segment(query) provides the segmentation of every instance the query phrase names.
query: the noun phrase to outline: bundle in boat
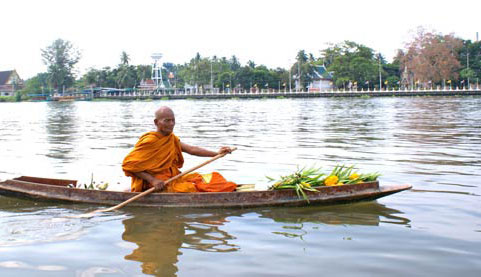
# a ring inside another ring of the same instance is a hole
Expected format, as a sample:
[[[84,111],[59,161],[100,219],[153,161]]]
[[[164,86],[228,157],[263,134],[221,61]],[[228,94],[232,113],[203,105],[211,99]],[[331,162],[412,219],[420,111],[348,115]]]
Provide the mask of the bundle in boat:
[[[308,201],[309,201],[305,191],[312,191],[317,192],[319,187],[330,186],[339,186],[353,184],[360,184],[366,182],[371,182],[376,181],[381,174],[377,173],[358,173],[354,165],[349,166],[343,165],[336,165],[329,174],[325,174],[322,170],[322,168],[316,168],[312,167],[307,169],[304,168],[300,169],[298,168],[293,174],[282,176],[278,179],[267,177],[270,181],[275,183],[270,188],[271,190],[294,189],[299,197],[301,197]]]

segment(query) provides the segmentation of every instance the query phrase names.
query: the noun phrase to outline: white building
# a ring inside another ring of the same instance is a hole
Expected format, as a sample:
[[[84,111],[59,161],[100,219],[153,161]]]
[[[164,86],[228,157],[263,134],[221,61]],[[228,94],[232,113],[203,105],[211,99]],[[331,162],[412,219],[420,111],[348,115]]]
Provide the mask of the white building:
[[[23,88],[23,81],[19,76],[16,71],[17,70],[13,70],[9,71],[0,71],[0,96],[11,96],[15,95],[15,92],[20,89]]]
[[[308,87],[308,91],[311,92],[324,91],[329,90],[333,88],[332,73],[328,72],[325,67],[324,65],[317,65],[315,66],[314,67],[314,76],[310,76],[312,77],[312,81],[309,83]]]

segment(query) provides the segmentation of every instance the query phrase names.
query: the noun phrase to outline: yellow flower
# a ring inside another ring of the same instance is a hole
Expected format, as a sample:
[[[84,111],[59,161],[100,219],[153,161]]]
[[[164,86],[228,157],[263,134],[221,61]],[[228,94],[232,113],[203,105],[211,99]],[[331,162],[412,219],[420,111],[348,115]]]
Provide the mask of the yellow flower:
[[[301,182],[301,185],[305,187],[311,187],[311,185],[310,184],[305,182]]]
[[[349,175],[349,180],[354,180],[359,178],[360,177],[357,173],[353,173],[350,177]]]
[[[325,185],[328,186],[332,186],[337,184],[339,180],[340,179],[336,176],[334,175],[330,175],[332,176],[327,177],[324,182]]]

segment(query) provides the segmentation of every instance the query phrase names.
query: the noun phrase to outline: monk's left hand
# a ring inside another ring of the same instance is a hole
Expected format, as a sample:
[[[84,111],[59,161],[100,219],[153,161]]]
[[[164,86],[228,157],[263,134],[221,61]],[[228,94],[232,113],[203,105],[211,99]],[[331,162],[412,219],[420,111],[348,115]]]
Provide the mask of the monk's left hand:
[[[232,152],[233,151],[230,147],[226,146],[223,146],[219,149],[218,154],[227,154]]]
[[[165,182],[159,179],[154,178],[154,179],[150,181],[151,185],[157,189],[159,191],[163,190],[166,184],[165,183]]]

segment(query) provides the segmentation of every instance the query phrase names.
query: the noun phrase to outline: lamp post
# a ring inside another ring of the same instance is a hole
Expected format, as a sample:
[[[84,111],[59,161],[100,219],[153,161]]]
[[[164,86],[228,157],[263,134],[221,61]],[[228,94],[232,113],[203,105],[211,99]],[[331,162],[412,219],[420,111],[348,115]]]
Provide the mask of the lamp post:
[[[289,64],[289,92],[291,92],[292,91],[291,86],[291,67]]]
[[[378,56],[379,60],[379,91],[383,90],[382,89],[382,82],[381,67],[381,55],[380,52]]]
[[[298,91],[302,90],[301,89],[301,82],[300,67],[300,60],[297,61],[298,69]]]
[[[212,60],[211,62],[210,71],[211,79],[210,77],[210,82],[211,92],[213,92],[213,69]]]
[[[469,74],[470,76],[469,71],[469,49],[467,49],[468,53],[467,51],[467,74],[468,72],[467,76],[468,74],[467,78],[468,84],[468,89],[470,89],[470,83]]]

